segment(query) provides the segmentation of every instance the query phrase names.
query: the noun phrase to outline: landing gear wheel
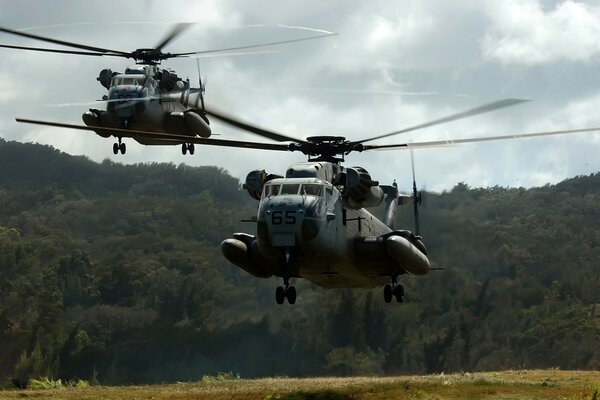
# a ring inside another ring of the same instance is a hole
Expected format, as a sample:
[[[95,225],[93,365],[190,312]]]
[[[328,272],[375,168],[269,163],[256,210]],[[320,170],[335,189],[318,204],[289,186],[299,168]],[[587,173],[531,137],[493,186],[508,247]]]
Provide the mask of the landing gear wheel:
[[[386,303],[390,303],[392,300],[393,290],[392,292],[392,287],[390,284],[386,284],[384,287],[384,300]]]
[[[185,155],[187,154],[187,145],[188,144],[184,143],[182,145],[182,154]]]
[[[398,285],[394,288],[393,292],[394,296],[396,299],[398,303],[403,303],[404,299],[404,289],[402,285]]]
[[[118,143],[114,143],[113,146],[113,152],[115,155],[119,153],[120,147]]]
[[[276,300],[277,304],[283,304],[284,301],[286,296],[285,289],[281,286],[280,286],[276,288]]]
[[[294,286],[290,286],[287,288],[286,295],[287,299],[289,304],[293,305],[296,301],[296,290]]]
[[[195,151],[195,147],[194,143],[190,143],[188,146],[188,150],[191,156],[192,155],[193,155]]]
[[[119,146],[118,146],[121,153],[122,154],[124,155],[126,152],[126,144],[124,143],[120,143]]]

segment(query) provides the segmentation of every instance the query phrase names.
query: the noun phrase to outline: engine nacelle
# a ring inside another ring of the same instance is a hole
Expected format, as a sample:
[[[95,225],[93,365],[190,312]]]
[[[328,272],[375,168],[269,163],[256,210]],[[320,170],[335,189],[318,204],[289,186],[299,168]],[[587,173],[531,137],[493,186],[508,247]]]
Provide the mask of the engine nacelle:
[[[162,70],[160,80],[160,85],[162,89],[168,91],[173,90],[176,86],[179,79],[177,74],[174,70],[166,68]]]
[[[251,197],[257,200],[260,200],[264,185],[264,184],[273,179],[282,178],[282,176],[271,174],[266,173],[265,169],[251,171],[247,176],[242,188],[247,190]]]
[[[378,182],[372,180],[368,172],[363,167],[352,167],[345,170],[344,194],[343,195],[348,207],[354,209],[366,208],[378,206],[383,201],[384,193],[380,187]]]
[[[191,129],[195,134],[200,136],[204,138],[207,138],[211,136],[211,129],[204,119],[197,113],[192,111],[189,111],[184,114],[184,120],[187,126],[191,128]]]
[[[97,79],[101,84],[104,87],[108,89],[110,88],[112,79],[115,75],[119,74],[118,72],[114,72],[110,69],[104,69],[102,70],[101,70]]]

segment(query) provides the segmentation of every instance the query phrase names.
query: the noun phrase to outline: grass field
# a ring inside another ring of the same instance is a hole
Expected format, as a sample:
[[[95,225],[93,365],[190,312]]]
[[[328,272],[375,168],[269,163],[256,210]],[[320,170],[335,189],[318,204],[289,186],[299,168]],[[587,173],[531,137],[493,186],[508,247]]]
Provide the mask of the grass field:
[[[243,379],[203,379],[202,381],[159,385],[110,387],[106,386],[77,387],[31,390],[10,390],[0,391],[0,399],[112,399],[227,399],[294,400],[309,399],[320,400],[357,399],[585,399],[600,400],[600,371],[521,370],[497,372],[418,376],[385,377],[325,378],[271,378],[247,380]]]

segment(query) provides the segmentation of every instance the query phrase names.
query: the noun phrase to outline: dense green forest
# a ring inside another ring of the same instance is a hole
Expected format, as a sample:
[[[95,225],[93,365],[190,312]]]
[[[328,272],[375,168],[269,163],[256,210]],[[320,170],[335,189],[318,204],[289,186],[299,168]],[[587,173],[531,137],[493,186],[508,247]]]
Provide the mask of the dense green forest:
[[[475,190],[462,183],[442,194],[428,194],[427,207],[422,210],[422,229],[431,259],[443,269],[422,278],[405,277],[406,304],[384,304],[381,290],[325,290],[304,282],[295,282],[299,293],[297,305],[275,305],[274,291],[279,279],[259,280],[228,263],[220,254],[219,243],[236,231],[253,232],[253,225],[239,221],[254,215],[257,203],[239,188],[238,181],[219,168],[164,164],[122,165],[106,161],[99,165],[83,157],[73,157],[47,146],[0,141],[0,381],[23,385],[31,378],[81,379],[108,384],[194,380],[226,370],[244,377],[275,375],[294,376],[421,373],[518,368],[600,369],[600,174],[573,178],[552,186],[531,189],[495,187]],[[413,226],[409,209],[399,217],[406,226]]]

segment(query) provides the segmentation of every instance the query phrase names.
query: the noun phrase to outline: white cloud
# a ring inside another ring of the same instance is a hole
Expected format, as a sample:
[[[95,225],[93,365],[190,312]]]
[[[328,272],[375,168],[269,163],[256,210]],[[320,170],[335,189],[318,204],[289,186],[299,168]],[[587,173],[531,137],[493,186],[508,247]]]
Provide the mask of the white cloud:
[[[565,108],[562,116],[568,120],[571,125],[577,127],[577,126],[600,127],[600,93],[592,96],[576,100],[568,104]]]
[[[0,91],[0,105],[8,101],[14,100],[20,95],[22,95],[22,91],[19,90],[17,83],[12,80],[10,75],[6,72],[0,72],[0,87],[2,88]]]
[[[575,62],[588,61],[600,52],[600,6],[569,0],[558,3],[553,9],[545,10],[540,0],[499,0],[493,2],[486,9],[491,25],[482,42],[482,48],[486,58],[498,60],[505,64],[523,64],[527,65],[545,63],[563,60]]]
[[[504,97],[528,96],[532,103],[379,141],[391,143],[583,127],[599,125],[600,57],[596,55],[598,6],[568,1],[546,8],[531,0],[502,2],[493,0],[483,2],[422,0],[357,2],[307,0],[301,3],[259,0],[248,5],[244,0],[151,2],[106,0],[100,3],[66,0],[51,4],[39,0],[1,1],[0,26],[20,27],[86,21],[112,21],[119,9],[119,20],[148,21],[196,21],[201,22],[169,45],[168,51],[187,51],[303,36],[308,33],[272,28],[276,24],[307,26],[339,32],[340,37],[282,46],[280,54],[200,60],[203,73],[208,75],[207,102],[251,122],[299,138],[314,135],[337,135],[361,139],[435,119]],[[183,162],[193,165],[216,165],[243,179],[248,171],[258,168],[281,174],[290,163],[306,160],[304,155],[211,147],[197,148],[195,156],[182,156],[179,148],[142,146],[127,138],[127,155],[112,156],[112,141],[88,133],[15,124],[14,116],[78,123],[87,107],[48,108],[41,104],[93,101],[106,93],[95,79],[102,67],[120,71],[131,61],[109,58],[79,58],[0,49],[0,97],[0,126],[3,138],[44,142],[73,154],[85,154],[98,162],[107,157],[122,162]],[[461,180],[471,185],[537,185],[600,170],[598,135],[581,134],[564,137],[465,145],[416,151],[418,180],[433,190],[449,189]],[[170,24],[100,25],[61,27],[36,32],[68,40],[126,50],[155,44],[169,28]],[[410,188],[410,163],[407,151],[351,153],[345,164],[365,166],[375,179],[387,184],[397,178],[402,189]],[[197,74],[193,59],[169,60],[163,64],[195,82]],[[217,138],[261,141],[258,137],[211,122]],[[518,60],[509,51],[482,55],[482,36],[491,50],[517,48]],[[34,45],[28,41],[0,34],[0,43]],[[526,57],[544,61],[544,65],[521,62]],[[582,59],[587,63],[563,63],[565,59]],[[252,29],[242,27],[255,24],[272,26]],[[401,92],[423,92],[427,95],[405,95]],[[14,95],[23,87],[28,96]]]
[[[389,16],[379,15],[373,15],[365,21],[358,21],[364,24],[368,34],[366,35],[365,42],[366,48],[371,51],[399,51],[399,47],[412,46],[416,45],[421,37],[431,29],[434,23],[431,16],[423,15],[410,14],[406,16],[400,16],[393,18]]]

